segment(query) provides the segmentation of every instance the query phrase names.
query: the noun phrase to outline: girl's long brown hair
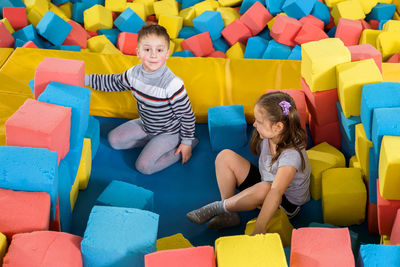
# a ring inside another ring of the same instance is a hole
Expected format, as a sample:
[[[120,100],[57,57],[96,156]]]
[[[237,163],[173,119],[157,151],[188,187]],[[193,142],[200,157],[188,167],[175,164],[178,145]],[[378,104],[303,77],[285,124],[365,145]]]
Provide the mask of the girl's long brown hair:
[[[302,161],[302,168],[304,171],[305,165],[305,161],[301,150],[306,147],[306,134],[300,123],[300,118],[293,98],[289,94],[279,91],[263,94],[256,103],[264,112],[265,119],[267,119],[273,123],[282,122],[284,126],[281,133],[279,141],[277,145],[276,152],[271,161],[271,167],[276,161],[284,149],[293,148],[300,153]],[[262,140],[257,130],[254,128],[250,143],[250,148],[253,153],[259,156],[260,154],[260,147]],[[288,115],[283,115],[283,110],[279,104],[282,101],[286,101],[291,104]]]

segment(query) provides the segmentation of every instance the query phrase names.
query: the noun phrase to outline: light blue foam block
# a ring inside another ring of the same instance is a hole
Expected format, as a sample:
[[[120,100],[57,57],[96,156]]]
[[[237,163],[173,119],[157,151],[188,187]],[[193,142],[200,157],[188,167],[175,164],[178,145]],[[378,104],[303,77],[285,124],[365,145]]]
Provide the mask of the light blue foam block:
[[[58,178],[58,156],[56,152],[43,148],[17,147],[9,146],[0,146],[0,188],[22,191],[39,192],[46,192],[50,195],[51,203],[51,209],[50,216],[51,220],[54,220],[57,200]]]
[[[184,26],[180,31],[178,37],[179,38],[181,38],[186,39],[191,37],[200,33],[197,29],[191,26]]]
[[[261,37],[267,40],[269,40],[273,39],[270,34],[270,31],[268,27],[265,27],[261,32],[256,35],[260,37]]]
[[[400,136],[400,106],[395,108],[377,108],[374,110],[373,117],[372,125],[371,140],[373,144],[374,150],[376,155],[379,155],[381,146],[381,142],[384,135],[395,136]]]
[[[223,37],[221,37],[217,39],[212,41],[213,42],[213,46],[215,50],[220,51],[224,53],[230,48],[230,46]]]
[[[98,30],[98,34],[101,34],[106,36],[110,42],[114,44],[116,46],[117,44],[118,36],[120,32],[118,29],[114,28],[112,29],[100,29]]]
[[[47,42],[40,38],[35,27],[31,24],[30,24],[17,31],[16,31],[12,34],[15,39],[24,41],[24,44],[29,41],[33,41],[39,48],[45,48]]]
[[[282,9],[288,16],[293,18],[300,19],[310,14],[317,0],[286,0],[283,5]]]
[[[70,180],[71,186],[72,186],[75,180],[80,163],[82,153],[83,143],[83,138],[82,141],[76,146],[70,146],[70,148],[67,154],[64,159],[68,162],[69,170],[70,168],[70,172],[71,182]]]
[[[225,28],[224,23],[222,19],[221,13],[218,11],[212,11],[208,10],[206,11],[205,11],[195,18],[192,21],[195,29],[202,33],[205,32],[209,32],[210,36],[212,40],[216,40],[221,37],[221,31]]]
[[[368,21],[371,20],[376,20],[380,21],[385,20],[391,20],[396,10],[396,5],[394,4],[382,3],[378,3],[371,11],[369,14],[367,14],[365,19]]]
[[[390,82],[381,82],[383,83],[364,84],[361,95],[361,104],[360,113],[361,121],[364,127],[367,138],[371,140],[372,121],[374,110],[375,108],[394,107],[400,107],[400,83]]]
[[[187,50],[183,50],[181,51],[175,52],[170,56],[177,57],[195,57],[193,53],[191,51]]]
[[[60,216],[61,232],[69,232],[71,228],[71,222],[72,216],[71,212],[70,193],[72,187],[71,182],[70,172],[68,163],[65,159],[61,159],[59,164],[58,171],[59,182],[58,185],[58,190],[59,206]]]
[[[91,139],[91,150],[92,160],[93,160],[98,150],[98,149],[100,142],[100,122],[94,116],[90,115],[89,114],[89,118],[87,130],[84,137],[87,138]]]
[[[356,266],[359,267],[375,266],[396,267],[400,266],[400,246],[387,245],[371,244],[364,244],[360,246],[359,255]]]
[[[331,16],[329,7],[325,4],[319,1],[316,1],[314,5],[314,7],[311,12],[311,15],[323,21],[325,25],[329,24]]]
[[[289,56],[291,52],[292,48],[289,46],[282,44],[279,43],[274,40],[270,40],[272,41],[269,41],[268,45],[262,57],[264,59],[279,59],[284,60],[288,59]]]
[[[61,45],[65,40],[68,35],[72,30],[72,26],[60,17],[51,11],[47,11],[36,26],[36,29],[39,35],[43,37],[54,45]]]
[[[343,154],[345,157],[347,165],[348,165],[350,158],[355,155],[355,143],[351,143],[344,132],[344,131],[340,125],[341,137],[341,144],[340,149]]]
[[[376,179],[378,179],[378,175],[379,157],[376,155],[373,147],[369,147],[369,180],[368,184],[369,192],[369,202],[377,204],[377,186]]]
[[[291,52],[288,57],[288,60],[302,60],[301,50],[301,46],[300,45],[296,45],[291,51]]]
[[[334,38],[336,33],[337,28],[338,27],[334,26],[327,32],[327,34],[330,38]]]
[[[84,19],[83,12],[87,9],[93,6],[91,3],[85,2],[77,2],[73,4],[72,9],[72,18],[75,22],[83,24],[84,23]]]
[[[81,245],[82,258],[84,266],[103,267],[121,267],[144,266],[144,255],[156,251],[156,244],[158,228],[159,215],[152,212],[137,209],[116,207],[100,206],[94,206],[89,216],[87,225]]]
[[[208,109],[208,126],[211,145],[213,151],[219,151],[223,149],[228,148],[232,149],[241,147],[247,144],[247,131],[246,133],[247,124],[245,118],[244,109],[242,105],[229,105],[227,106],[219,106],[213,107]]]
[[[254,37],[249,38],[247,43],[244,55],[244,58],[251,58],[255,59],[257,58],[261,58],[266,49],[268,45],[268,41],[267,40],[263,38],[258,36],[254,36]]]
[[[188,8],[194,5],[203,1],[204,0],[182,0],[182,6],[181,10],[182,9]]]
[[[265,0],[243,0],[240,6],[239,12],[240,14],[244,14],[255,2],[259,2],[263,5],[265,6]],[[278,0],[273,0],[276,1]]]
[[[275,16],[280,13],[282,12],[282,7],[285,1],[286,0],[266,0],[265,3],[266,3],[266,7],[270,13],[271,15]]]
[[[115,19],[114,24],[121,32],[125,32],[136,33],[142,28],[142,26],[146,24],[139,15],[137,15],[131,8],[127,8]]]
[[[113,180],[105,189],[96,200],[96,204],[99,205],[111,206],[142,209],[144,210],[153,211],[154,195],[152,191],[137,186],[132,184],[116,180]]]
[[[81,47],[78,45],[60,45],[59,48],[59,50],[70,51],[79,52],[81,51]]]
[[[343,110],[340,104],[340,102],[337,102],[336,105],[339,123],[343,131],[350,143],[355,143],[355,125],[360,124],[361,120],[360,116],[351,116],[348,118],[345,117]]]

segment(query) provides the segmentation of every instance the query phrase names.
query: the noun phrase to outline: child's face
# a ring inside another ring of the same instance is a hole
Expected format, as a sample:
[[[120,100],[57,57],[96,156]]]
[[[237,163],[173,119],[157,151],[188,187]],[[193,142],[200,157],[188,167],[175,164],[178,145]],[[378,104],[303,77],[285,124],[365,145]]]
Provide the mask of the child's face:
[[[147,72],[153,72],[157,70],[162,67],[165,63],[169,56],[169,50],[167,41],[163,38],[153,34],[143,37],[139,42],[137,50],[137,57],[141,60],[143,68]]]
[[[281,132],[283,126],[281,122],[275,123],[271,122],[265,115],[266,110],[265,112],[259,105],[255,105],[254,110],[255,121],[254,121],[253,125],[256,129],[258,132],[260,136],[260,138],[264,139],[268,138],[269,139],[278,139]]]

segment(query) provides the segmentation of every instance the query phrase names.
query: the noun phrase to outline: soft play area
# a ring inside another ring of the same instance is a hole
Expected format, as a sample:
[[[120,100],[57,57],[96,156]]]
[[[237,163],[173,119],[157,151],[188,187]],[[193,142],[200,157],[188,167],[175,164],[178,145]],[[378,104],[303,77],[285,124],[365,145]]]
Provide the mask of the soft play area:
[[[400,266],[400,29],[400,0],[162,0],[0,0],[0,267],[51,267],[55,266],[126,267],[130,266],[163,267],[215,267],[286,266],[304,267],[323,266]],[[263,234],[251,236],[259,210],[238,213],[242,222],[239,226],[216,230],[190,222],[185,216],[187,212],[220,199],[214,163],[219,151],[230,148],[257,166],[259,158],[249,150],[249,140],[253,130],[253,105],[262,94],[275,90],[286,92],[294,98],[307,139],[307,153],[311,167],[310,188],[311,200],[302,206],[299,214],[290,220],[282,208],[276,211]],[[119,74],[140,62],[136,56],[137,32],[146,23],[158,23],[166,28],[171,38],[168,67],[183,80],[196,118],[195,136],[200,140],[187,164],[177,163],[155,174],[145,175],[135,170],[135,162],[142,149],[114,150],[106,139],[110,131],[128,120],[138,117],[136,102],[131,92],[100,92],[84,86],[85,74]]]

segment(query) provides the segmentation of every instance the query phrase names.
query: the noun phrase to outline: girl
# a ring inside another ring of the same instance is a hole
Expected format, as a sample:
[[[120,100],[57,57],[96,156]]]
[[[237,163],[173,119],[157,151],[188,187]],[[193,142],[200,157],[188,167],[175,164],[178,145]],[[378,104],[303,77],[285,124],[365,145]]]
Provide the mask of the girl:
[[[219,229],[240,224],[240,218],[236,212],[252,210],[261,206],[261,210],[258,217],[252,234],[265,233],[268,223],[279,206],[292,219],[299,211],[301,206],[310,199],[309,185],[310,179],[310,166],[305,149],[306,145],[306,135],[300,124],[300,119],[294,101],[288,94],[279,91],[262,95],[255,105],[254,110],[255,121],[253,135],[250,141],[250,149],[259,156],[259,168],[253,165],[249,161],[230,150],[223,150],[218,154],[215,162],[217,182],[222,200],[211,203],[201,208],[187,213],[187,219],[200,225],[210,220],[208,228]],[[237,187],[241,193],[234,194]]]

